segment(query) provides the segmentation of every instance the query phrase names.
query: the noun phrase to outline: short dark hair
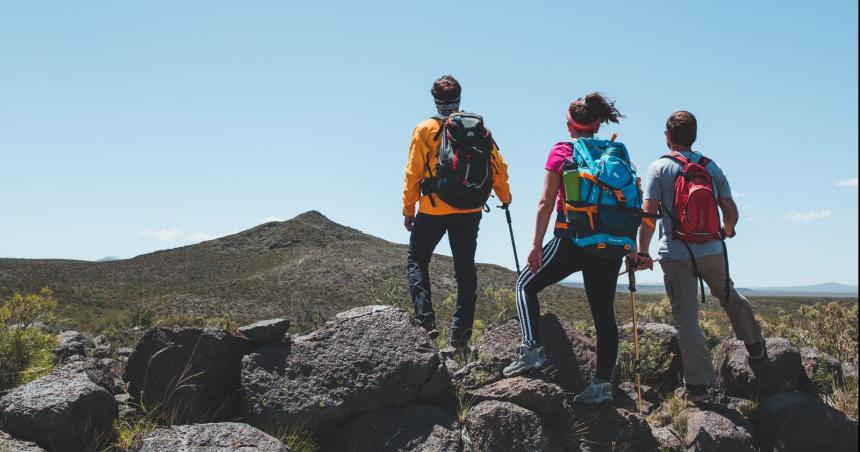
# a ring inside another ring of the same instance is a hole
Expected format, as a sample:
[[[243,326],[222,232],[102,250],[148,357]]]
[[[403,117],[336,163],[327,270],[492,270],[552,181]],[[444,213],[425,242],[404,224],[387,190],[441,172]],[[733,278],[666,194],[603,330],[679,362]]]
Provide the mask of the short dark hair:
[[[443,75],[434,82],[431,91],[432,96],[437,100],[448,102],[455,101],[459,99],[461,95],[461,85],[452,75]]]
[[[697,121],[695,116],[691,113],[687,111],[677,111],[668,118],[666,124],[666,130],[672,143],[683,146],[691,146],[696,141],[697,135]]]

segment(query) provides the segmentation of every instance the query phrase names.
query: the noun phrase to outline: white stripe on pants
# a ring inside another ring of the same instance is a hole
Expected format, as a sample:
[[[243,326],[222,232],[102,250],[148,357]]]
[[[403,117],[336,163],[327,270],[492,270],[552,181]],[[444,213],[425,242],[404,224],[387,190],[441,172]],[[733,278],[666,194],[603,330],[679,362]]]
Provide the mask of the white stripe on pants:
[[[532,329],[528,314],[528,308],[524,288],[547,265],[556,255],[560,244],[563,239],[555,236],[542,250],[542,263],[536,272],[531,272],[527,266],[520,275],[516,284],[516,300],[517,308],[523,340],[523,344],[530,346],[534,345],[534,340],[532,336]]]

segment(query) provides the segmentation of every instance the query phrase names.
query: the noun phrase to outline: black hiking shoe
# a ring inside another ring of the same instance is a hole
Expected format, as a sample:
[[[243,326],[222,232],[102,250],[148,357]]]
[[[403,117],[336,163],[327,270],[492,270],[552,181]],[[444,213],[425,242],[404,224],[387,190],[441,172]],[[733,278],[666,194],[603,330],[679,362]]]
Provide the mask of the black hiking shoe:
[[[685,384],[685,387],[676,389],[676,396],[677,396],[691,403],[705,403],[711,401],[711,395],[707,385],[699,385]]]
[[[766,343],[765,341],[763,341],[753,344],[744,344],[747,350],[749,355],[749,360],[752,362],[762,361],[768,359]]]
[[[432,340],[435,340],[439,335],[440,334],[434,322],[427,322],[423,324],[421,324],[421,326],[427,333]]]

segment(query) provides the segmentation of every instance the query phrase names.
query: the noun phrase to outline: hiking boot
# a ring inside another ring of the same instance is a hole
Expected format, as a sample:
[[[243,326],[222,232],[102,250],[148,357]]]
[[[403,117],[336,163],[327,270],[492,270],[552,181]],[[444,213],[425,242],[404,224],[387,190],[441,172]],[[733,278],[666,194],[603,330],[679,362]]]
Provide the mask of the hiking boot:
[[[544,347],[536,344],[531,347],[522,343],[518,349],[517,356],[512,363],[503,369],[503,375],[506,377],[521,375],[530,371],[539,369],[545,366],[548,362]]]
[[[579,394],[574,397],[573,401],[574,403],[590,405],[613,405],[614,403],[612,385],[610,381],[602,382],[598,382],[593,378],[590,384]]]
[[[762,341],[754,344],[744,344],[748,352],[750,361],[753,362],[765,360],[768,358],[767,352],[766,341]]]
[[[473,359],[473,350],[468,346],[464,346],[454,345],[454,357],[455,361],[459,361],[461,363],[466,364],[470,363]]]
[[[696,403],[701,403],[708,402],[712,399],[707,385],[699,385],[685,384],[685,387],[677,389],[675,393],[677,397],[681,398],[689,402]]]
[[[440,334],[434,322],[427,322],[422,324],[421,325],[421,326],[427,333],[432,340],[435,340],[439,335]]]

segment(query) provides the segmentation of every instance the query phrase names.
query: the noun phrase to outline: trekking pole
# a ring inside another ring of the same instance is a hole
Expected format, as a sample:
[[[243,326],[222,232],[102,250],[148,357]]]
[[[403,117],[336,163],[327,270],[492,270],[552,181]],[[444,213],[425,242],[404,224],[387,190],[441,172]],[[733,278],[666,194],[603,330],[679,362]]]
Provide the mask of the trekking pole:
[[[516,268],[518,276],[521,272],[519,263],[518,258],[512,226],[512,221],[510,212],[509,207],[503,204],[503,205],[499,207],[504,208],[512,245]]]
[[[634,366],[636,374],[637,404],[640,415],[643,410],[642,394],[641,389],[640,364],[639,344],[638,335],[638,322],[636,304],[636,293],[635,270],[628,272],[629,289],[631,298],[632,317],[634,341]]]

